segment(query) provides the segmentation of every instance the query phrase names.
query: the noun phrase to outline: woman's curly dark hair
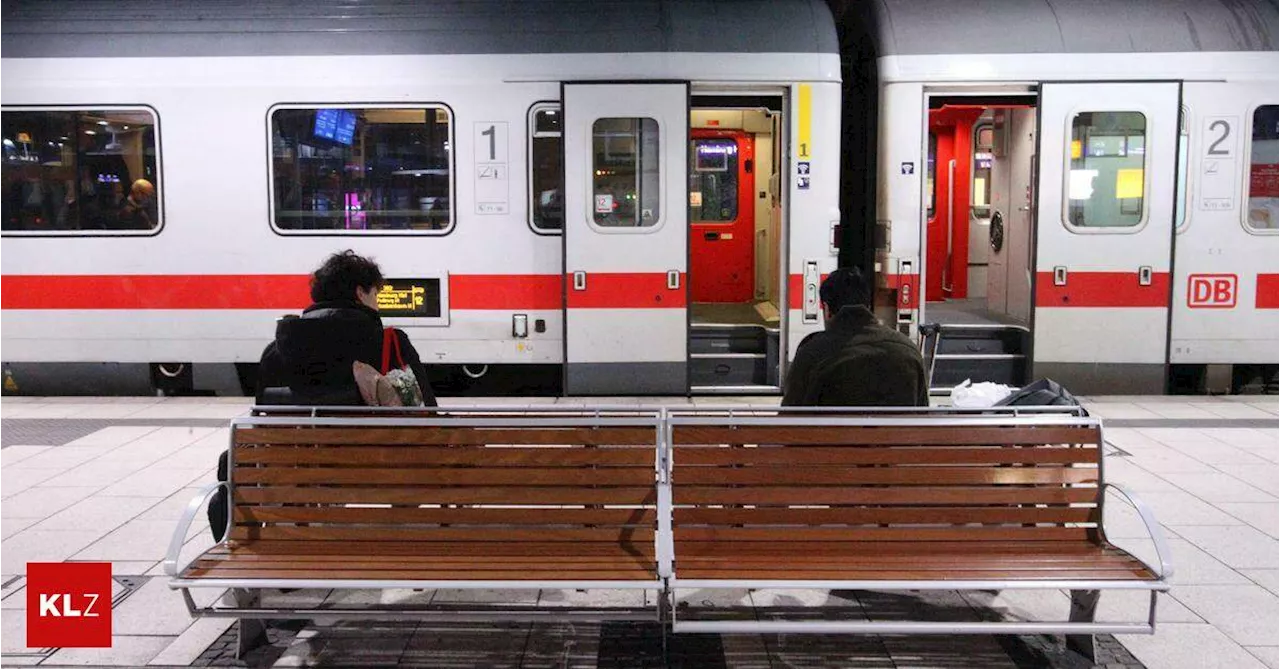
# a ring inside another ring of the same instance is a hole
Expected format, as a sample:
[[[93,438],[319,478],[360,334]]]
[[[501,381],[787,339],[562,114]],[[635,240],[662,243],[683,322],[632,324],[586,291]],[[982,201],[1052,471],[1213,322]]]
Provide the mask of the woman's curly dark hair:
[[[385,281],[378,265],[370,259],[357,255],[353,250],[349,249],[330,256],[312,275],[310,289],[311,297],[314,302],[321,302],[347,300],[355,300],[357,287],[367,289],[379,288]]]

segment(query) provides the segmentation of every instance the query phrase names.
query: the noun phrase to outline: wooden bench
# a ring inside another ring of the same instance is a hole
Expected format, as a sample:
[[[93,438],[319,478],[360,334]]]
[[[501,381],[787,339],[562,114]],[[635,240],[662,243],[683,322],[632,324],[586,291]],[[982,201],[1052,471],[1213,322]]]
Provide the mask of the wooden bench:
[[[754,621],[673,619],[674,632],[977,634],[1062,633],[1071,647],[1091,658],[1093,633],[1152,633],[1157,592],[1167,590],[1171,569],[1159,527],[1145,506],[1134,501],[1156,544],[1161,564],[1152,567],[1108,542],[1101,522],[1106,488],[1132,499],[1124,490],[1104,484],[1103,436],[1099,420],[1063,412],[920,413],[867,413],[855,416],[810,411],[800,415],[672,410],[666,421],[669,452],[665,465],[672,490],[673,577],[668,582],[672,597],[683,588],[808,588],[850,590],[976,590],[1035,588],[1071,590],[1071,608],[1066,620],[1045,622],[963,622],[771,619]],[[1151,591],[1148,621],[1141,623],[1106,623],[1093,620],[1100,590],[1131,589]]]
[[[301,610],[262,606],[261,591],[280,588],[367,589],[371,588],[568,589],[615,588],[661,590],[664,586],[655,553],[658,412],[450,411],[448,416],[399,411],[264,409],[232,422],[229,491],[230,520],[226,540],[179,569],[179,554],[190,522],[219,484],[212,484],[191,504],[175,534],[165,567],[193,615],[241,617],[242,650],[249,648],[262,630],[251,621],[258,618],[444,617],[450,620],[557,619],[524,607],[454,607],[442,609],[332,608]],[[555,611],[562,618],[580,620],[587,616],[649,619],[661,613],[653,610]],[[223,588],[232,591],[220,606],[196,607],[192,588]]]

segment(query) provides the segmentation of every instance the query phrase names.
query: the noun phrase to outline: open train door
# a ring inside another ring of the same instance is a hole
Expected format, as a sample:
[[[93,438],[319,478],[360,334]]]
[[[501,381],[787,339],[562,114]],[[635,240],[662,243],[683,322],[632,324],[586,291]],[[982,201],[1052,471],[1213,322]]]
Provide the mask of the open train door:
[[[565,392],[570,395],[635,394],[684,394],[688,391],[687,322],[688,205],[687,176],[689,97],[688,83],[579,83],[563,85],[565,197],[564,255],[565,295]]]
[[[1041,87],[1039,168],[1033,330],[1034,376],[1055,378],[1076,392],[1161,393],[1164,387],[1167,340],[1180,95],[1178,82],[1160,83],[1048,83]]]

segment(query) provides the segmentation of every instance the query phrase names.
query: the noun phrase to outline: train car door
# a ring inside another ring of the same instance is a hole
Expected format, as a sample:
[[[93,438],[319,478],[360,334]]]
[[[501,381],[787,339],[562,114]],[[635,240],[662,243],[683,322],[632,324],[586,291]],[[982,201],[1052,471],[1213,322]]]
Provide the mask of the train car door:
[[[1180,90],[1178,82],[1159,83],[1102,83],[1044,84],[1041,90],[1038,203],[1033,338],[1034,376],[1058,378],[1076,392],[1159,393],[1164,388],[1167,336]]]
[[[565,393],[573,395],[687,393],[687,310],[688,216],[687,171],[689,102],[688,83],[579,83],[563,85],[565,197],[564,256],[565,292]]]
[[[693,130],[690,145],[689,183],[691,222],[691,259],[690,282],[691,300],[695,303],[749,303],[753,301],[755,216],[754,201],[754,141],[750,134],[737,130],[701,130]]]

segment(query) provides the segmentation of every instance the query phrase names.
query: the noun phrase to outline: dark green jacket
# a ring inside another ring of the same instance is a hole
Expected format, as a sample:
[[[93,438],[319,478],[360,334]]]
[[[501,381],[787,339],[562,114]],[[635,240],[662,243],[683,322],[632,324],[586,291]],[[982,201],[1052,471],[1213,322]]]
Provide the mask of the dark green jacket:
[[[928,388],[923,360],[917,348],[907,336],[879,324],[867,307],[847,305],[827,325],[827,330],[808,335],[800,344],[786,380],[783,406],[928,406]]]

